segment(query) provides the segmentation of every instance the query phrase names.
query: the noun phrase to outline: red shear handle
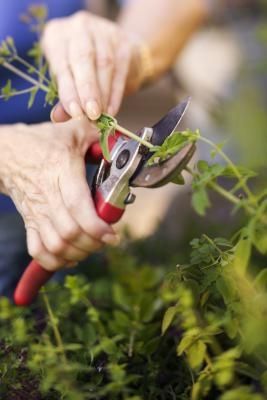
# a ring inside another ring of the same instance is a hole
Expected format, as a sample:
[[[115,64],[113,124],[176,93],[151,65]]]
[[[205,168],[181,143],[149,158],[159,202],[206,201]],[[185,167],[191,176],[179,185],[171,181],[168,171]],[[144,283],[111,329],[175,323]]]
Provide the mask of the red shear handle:
[[[21,278],[16,288],[14,295],[14,301],[16,305],[21,306],[26,306],[31,304],[36,298],[41,287],[53,276],[54,272],[45,270],[39,263],[33,260],[26,269]],[[124,209],[117,208],[108,203],[106,203],[100,193],[96,193],[95,202],[96,211],[100,217],[105,221],[110,224],[117,222],[123,215]]]
[[[39,263],[33,260],[26,269],[21,278],[16,288],[14,295],[14,301],[17,306],[26,306],[31,304],[37,296],[41,287],[53,276],[54,272],[45,270]],[[95,199],[95,205],[98,215],[106,222],[110,224],[117,222],[121,217],[124,211],[124,210],[115,207],[106,202],[101,195],[97,193]],[[98,141],[91,146],[86,155],[86,161],[96,163],[102,160],[102,152]],[[121,133],[116,132],[114,136],[109,136],[109,148],[112,149]]]
[[[33,259],[26,269],[21,278],[16,288],[14,295],[14,301],[16,305],[21,306],[25,306],[31,304],[34,299],[38,293],[40,288],[54,275],[54,271],[47,271],[36,261]]]

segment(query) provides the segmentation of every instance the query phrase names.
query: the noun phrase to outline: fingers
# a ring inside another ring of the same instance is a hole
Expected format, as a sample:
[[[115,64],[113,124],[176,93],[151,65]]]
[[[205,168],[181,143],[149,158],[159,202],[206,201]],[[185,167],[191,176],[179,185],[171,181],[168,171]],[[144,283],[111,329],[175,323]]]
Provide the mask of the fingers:
[[[111,94],[111,88],[115,65],[115,52],[111,43],[104,35],[98,34],[98,32],[94,32],[94,41],[96,52],[96,65],[97,81],[100,89],[102,105],[103,111],[107,112],[108,105]]]
[[[50,116],[51,121],[55,123],[60,122],[64,122],[68,121],[71,117],[64,109],[63,105],[61,103],[57,103],[53,108],[51,111]]]
[[[70,39],[69,50],[69,64],[71,69],[82,108],[91,120],[96,120],[100,115],[102,110],[101,95],[98,85],[96,71],[96,52],[92,38],[89,34],[86,38],[81,32],[81,36],[78,42],[73,38]]]
[[[56,107],[51,114],[53,121],[64,121],[68,119],[66,113],[75,119],[84,113],[92,120],[97,120],[103,111],[114,114],[118,111],[124,92],[125,85],[131,60],[131,43],[115,24],[85,12],[80,12],[69,18],[51,21],[46,26],[42,41],[42,45],[49,62],[52,71],[56,76],[60,100],[63,107]]]
[[[118,111],[121,104],[124,93],[127,78],[131,59],[131,51],[128,45],[122,43],[120,47],[117,50],[115,58],[115,65],[114,72],[111,89],[111,93],[109,101],[108,108],[107,112],[112,115],[115,115]]]
[[[65,260],[52,254],[47,251],[43,244],[37,229],[31,227],[26,228],[27,238],[27,244],[28,252],[32,258],[38,261],[40,265],[46,269],[52,271],[64,266],[66,262]]]
[[[114,231],[108,224],[98,217],[85,176],[86,176],[84,163],[83,160],[77,159],[72,161],[71,165],[65,167],[60,177],[59,184],[61,194],[65,205],[72,218],[75,220],[85,233],[96,240],[107,242],[103,238],[108,234],[114,235]]]

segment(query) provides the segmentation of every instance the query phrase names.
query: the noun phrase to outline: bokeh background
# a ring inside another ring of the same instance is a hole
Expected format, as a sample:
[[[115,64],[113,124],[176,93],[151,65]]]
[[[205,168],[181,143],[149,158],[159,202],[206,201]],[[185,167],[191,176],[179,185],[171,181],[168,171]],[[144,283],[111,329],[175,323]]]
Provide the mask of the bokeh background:
[[[192,97],[191,105],[181,128],[200,129],[202,134],[217,142],[226,141],[225,148],[228,155],[237,163],[260,172],[261,179],[266,182],[267,144],[267,7],[266,1],[243,1],[231,0],[226,8],[215,10],[208,23],[193,36],[179,55],[171,71],[154,85],[125,99],[118,117],[120,123],[133,130],[137,130],[141,127],[152,124],[179,101],[188,95]],[[226,205],[215,204],[216,212],[211,211],[206,219],[200,219],[194,215],[190,205],[190,185],[180,187],[170,184],[163,188],[150,190],[136,189],[137,199],[134,205],[129,206],[124,219],[119,225],[120,230],[126,228],[135,237],[146,237],[156,233],[172,239],[183,236],[187,225],[194,226],[205,225],[222,227],[228,214]],[[110,18],[116,18],[119,4],[115,1],[98,0],[93,2],[94,11]],[[202,158],[209,160],[209,150],[203,146],[199,146],[196,159]]]

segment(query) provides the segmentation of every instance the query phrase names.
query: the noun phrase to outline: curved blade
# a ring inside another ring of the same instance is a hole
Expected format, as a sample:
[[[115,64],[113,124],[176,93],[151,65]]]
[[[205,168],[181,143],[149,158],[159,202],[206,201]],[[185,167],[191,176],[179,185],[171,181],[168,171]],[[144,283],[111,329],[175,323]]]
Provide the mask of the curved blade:
[[[181,121],[185,113],[190,102],[191,98],[187,98],[172,109],[159,121],[152,127],[153,131],[153,134],[150,142],[154,145],[162,145],[166,138],[174,132]]]
[[[153,133],[150,141],[154,145],[162,145],[166,138],[174,132],[181,121],[185,113],[190,102],[191,98],[189,97],[180,103],[172,109],[159,121],[152,127]],[[145,167],[146,163],[153,154],[152,152],[151,152],[144,155],[134,175],[131,180],[130,185],[133,186],[147,187],[151,187],[155,186],[156,177],[158,173],[158,181],[163,181],[160,177],[164,175],[168,176],[166,169],[162,168],[162,164],[159,166]],[[170,163],[175,167],[177,164],[178,157],[175,157],[174,161]],[[150,177],[149,182],[147,179],[148,175]],[[153,171],[151,175],[149,175],[150,171]],[[154,182],[152,184],[151,178]]]
[[[195,151],[196,147],[194,143],[190,143],[173,156],[161,164],[143,168],[139,174],[131,181],[130,186],[137,187],[145,187],[149,188],[158,187],[172,181],[172,179],[177,178],[181,173],[187,165],[191,159]]]

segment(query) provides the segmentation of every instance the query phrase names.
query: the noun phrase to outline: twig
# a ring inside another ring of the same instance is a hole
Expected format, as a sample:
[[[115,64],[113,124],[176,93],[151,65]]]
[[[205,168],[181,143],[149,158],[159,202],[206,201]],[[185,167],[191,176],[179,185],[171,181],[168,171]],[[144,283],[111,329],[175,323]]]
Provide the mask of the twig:
[[[38,87],[47,93],[49,91],[48,87],[44,85],[28,75],[18,69],[8,62],[6,61],[1,65],[15,74],[19,76],[23,79],[29,82],[35,86]]]
[[[42,294],[45,305],[49,316],[52,327],[57,345],[60,352],[62,356],[64,363],[67,363],[67,360],[61,335],[57,325],[55,316],[54,315],[50,304],[49,299],[46,293],[42,290]]]

